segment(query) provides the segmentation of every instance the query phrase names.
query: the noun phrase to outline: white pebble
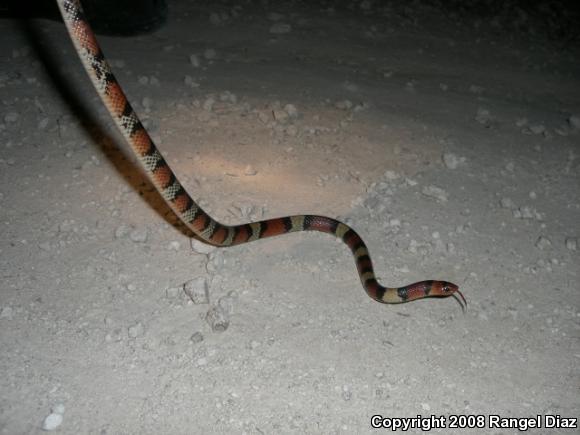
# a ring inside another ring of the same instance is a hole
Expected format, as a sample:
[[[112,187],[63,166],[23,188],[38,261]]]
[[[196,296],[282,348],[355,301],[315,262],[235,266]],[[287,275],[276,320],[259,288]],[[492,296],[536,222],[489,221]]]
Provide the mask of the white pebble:
[[[478,123],[488,126],[492,120],[492,118],[491,114],[489,110],[481,107],[477,109],[477,113],[475,118]]]
[[[128,334],[130,338],[136,338],[144,334],[144,328],[141,322],[138,322],[128,328]]]
[[[176,287],[171,287],[166,289],[166,297],[169,299],[173,299],[177,297],[180,289]]]
[[[533,125],[529,127],[529,129],[533,134],[537,135],[541,135],[545,133],[546,129],[544,125],[538,124],[540,125]]]
[[[204,57],[208,60],[212,60],[216,58],[217,57],[217,53],[215,49],[209,48],[204,51]]]
[[[285,129],[285,133],[289,136],[292,137],[296,137],[298,134],[298,128],[294,125],[290,125]]]
[[[535,245],[538,249],[543,250],[548,248],[552,245],[551,240],[544,236],[540,236],[537,240],[535,244]]]
[[[63,420],[63,415],[59,413],[50,413],[44,420],[42,424],[42,429],[46,431],[52,431],[56,429],[62,424]]]
[[[206,315],[206,320],[211,327],[214,332],[223,332],[228,328],[229,324],[229,317],[225,311],[220,306],[216,306],[209,309]]]
[[[576,130],[579,130],[580,128],[580,115],[571,115],[567,120],[570,126],[571,127]]]
[[[196,68],[199,68],[200,66],[200,61],[198,55],[194,54],[192,54],[189,56],[189,60],[192,66]]]
[[[576,251],[578,246],[578,238],[574,237],[567,237],[565,241],[566,248],[571,251]]]
[[[39,130],[45,130],[49,123],[49,118],[47,118],[45,117],[39,121],[38,126],[37,126]]]
[[[190,341],[195,344],[199,343],[204,340],[203,334],[200,332],[196,332],[190,337]]]
[[[179,251],[180,247],[181,246],[179,241],[170,241],[167,246],[167,249],[171,251]]]
[[[273,113],[272,111],[275,120],[283,123],[287,121],[289,117],[289,115],[285,110],[281,110],[277,109],[279,110],[273,110]]]
[[[208,273],[213,274],[222,268],[225,263],[222,251],[215,251],[210,254],[208,263],[206,265],[206,269]],[[242,215],[246,216],[249,215],[247,213]]]
[[[148,233],[147,229],[134,229],[134,230],[130,232],[129,236],[130,240],[136,243],[144,243],[147,241],[148,237]]]
[[[350,100],[343,100],[335,103],[335,107],[341,110],[348,110],[352,108],[353,104]]]
[[[207,280],[205,277],[198,277],[188,281],[183,284],[183,291],[187,294],[194,304],[205,304],[209,303],[209,290]]]
[[[184,78],[184,84],[192,88],[196,88],[200,86],[200,84],[194,80],[191,76],[187,75]]]
[[[284,107],[284,109],[291,118],[295,118],[298,117],[298,111],[296,107],[292,104],[286,104]]]
[[[52,407],[51,412],[57,414],[64,414],[65,408],[64,404],[60,403]]]
[[[274,12],[272,12],[268,14],[268,19],[272,21],[278,21],[284,18],[284,15],[280,13]]]
[[[455,169],[461,164],[464,159],[459,158],[459,157],[452,153],[445,153],[442,155],[442,159],[446,167],[450,169]]]
[[[151,109],[153,105],[153,101],[152,98],[148,97],[144,97],[142,100],[142,104],[145,109],[149,110]]]
[[[399,219],[393,218],[389,220],[389,226],[394,227],[400,227],[401,225],[401,221]]]
[[[206,112],[211,112],[215,103],[216,102],[214,98],[210,97],[209,97],[203,102],[202,107]]]
[[[4,121],[7,123],[14,123],[18,120],[19,116],[20,115],[16,112],[8,112],[4,117]]]
[[[218,301],[218,306],[224,310],[227,314],[233,314],[235,302],[236,302],[238,296],[237,296],[236,292],[232,291],[231,291],[225,296],[221,297]]]
[[[251,165],[247,165],[245,169],[244,170],[244,175],[249,176],[254,176],[258,173],[257,172]]]
[[[429,185],[431,186],[427,186],[423,187],[422,192],[424,195],[429,197],[434,198],[442,202],[446,202],[448,199],[448,193],[444,190],[443,189],[433,185]]]
[[[131,231],[131,227],[123,224],[116,228],[114,235],[116,239],[120,239],[126,237]]]
[[[528,119],[524,117],[525,118],[518,118],[516,121],[516,126],[520,128],[526,126],[528,123]]]
[[[509,209],[515,209],[516,207],[515,203],[509,198],[505,197],[500,200],[500,205],[502,208]]]
[[[221,18],[220,18],[219,14],[218,14],[214,12],[210,14],[210,23],[214,25],[220,25],[222,22]]]
[[[277,22],[270,27],[270,33],[275,34],[286,34],[291,32],[292,28],[290,24],[285,23]]]
[[[217,249],[215,246],[202,242],[194,238],[190,239],[191,248],[193,251],[199,254],[206,254],[206,255],[211,253]]]
[[[3,307],[0,311],[0,319],[6,319],[11,320],[13,317],[13,310],[11,307],[7,306],[5,307]]]

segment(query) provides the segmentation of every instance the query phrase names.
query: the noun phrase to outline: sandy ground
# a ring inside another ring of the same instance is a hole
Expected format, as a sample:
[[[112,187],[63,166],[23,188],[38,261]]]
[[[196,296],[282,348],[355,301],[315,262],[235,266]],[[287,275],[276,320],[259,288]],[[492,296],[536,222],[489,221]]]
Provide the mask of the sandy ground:
[[[26,28],[9,19],[0,20],[0,225],[0,433],[38,434],[51,410],[62,434],[182,434],[369,433],[373,414],[389,417],[446,416],[446,427],[433,432],[512,434],[519,429],[489,428],[489,415],[523,418],[550,415],[578,417],[580,408],[580,259],[580,72],[578,56],[568,45],[540,38],[521,37],[483,23],[465,23],[415,3],[399,13],[363,0],[346,9],[304,5],[202,6],[194,2],[174,2],[167,26],[151,36],[99,39],[130,99],[189,191],[218,219],[231,224],[294,213],[317,213],[345,219],[367,240],[382,283],[397,286],[424,279],[445,279],[458,283],[470,304],[465,314],[453,298],[389,306],[371,301],[362,289],[348,248],[326,234],[294,234],[203,255],[192,251],[190,239],[138,169],[87,80],[61,24],[39,19]],[[210,303],[193,303],[182,288],[190,280],[206,280]],[[484,429],[450,429],[453,415],[484,416]],[[578,429],[543,429],[534,433],[580,433]],[[208,312],[222,314],[222,324],[212,324]]]

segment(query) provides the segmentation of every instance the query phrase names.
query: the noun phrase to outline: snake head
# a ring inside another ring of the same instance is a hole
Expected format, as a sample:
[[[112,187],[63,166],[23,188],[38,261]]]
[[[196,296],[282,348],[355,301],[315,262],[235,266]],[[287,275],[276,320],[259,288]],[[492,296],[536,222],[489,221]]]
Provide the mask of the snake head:
[[[462,306],[462,309],[465,309],[467,305],[467,301],[463,295],[460,291],[458,286],[450,282],[444,281],[434,281],[432,285],[431,290],[429,294],[431,296],[437,296],[441,297],[454,296]],[[459,295],[460,299],[455,296]]]

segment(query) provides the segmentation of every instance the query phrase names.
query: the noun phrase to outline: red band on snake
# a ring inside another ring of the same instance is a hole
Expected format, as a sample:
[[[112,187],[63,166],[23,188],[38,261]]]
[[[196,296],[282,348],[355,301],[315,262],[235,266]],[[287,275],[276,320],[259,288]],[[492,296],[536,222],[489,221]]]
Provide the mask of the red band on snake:
[[[359,235],[346,224],[328,217],[312,215],[298,215],[277,218],[233,226],[224,225],[218,222],[205,212],[191,197],[185,190],[159,151],[128,101],[122,89],[112,72],[85,17],[84,13],[78,0],[56,0],[72,41],[88,75],[119,129],[142,165],[148,177],[171,208],[189,229],[199,238],[209,244],[225,247],[298,231],[316,231],[331,234],[341,239],[352,251],[363,287],[371,298],[382,303],[400,303],[428,297],[442,297],[458,294],[466,305],[465,299],[455,284],[445,281],[427,280],[401,287],[384,287],[377,282],[368,249]]]

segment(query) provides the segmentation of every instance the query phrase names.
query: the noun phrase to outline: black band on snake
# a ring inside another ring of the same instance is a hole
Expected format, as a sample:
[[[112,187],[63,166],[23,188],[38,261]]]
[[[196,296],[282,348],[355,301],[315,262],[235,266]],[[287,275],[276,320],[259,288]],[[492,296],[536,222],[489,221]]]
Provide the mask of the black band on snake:
[[[359,235],[347,225],[329,217],[310,215],[301,215],[282,217],[233,226],[224,225],[218,222],[205,212],[187,193],[159,151],[128,101],[107,62],[86,19],[78,0],[56,0],[73,43],[92,82],[119,129],[142,165],[148,177],[171,208],[183,222],[190,229],[202,240],[213,245],[226,247],[297,231],[317,231],[331,234],[341,239],[352,251],[363,287],[369,296],[378,302],[393,304],[429,297],[442,297],[458,294],[466,305],[465,299],[456,285],[445,281],[428,280],[396,288],[382,286],[377,282],[368,249]]]

